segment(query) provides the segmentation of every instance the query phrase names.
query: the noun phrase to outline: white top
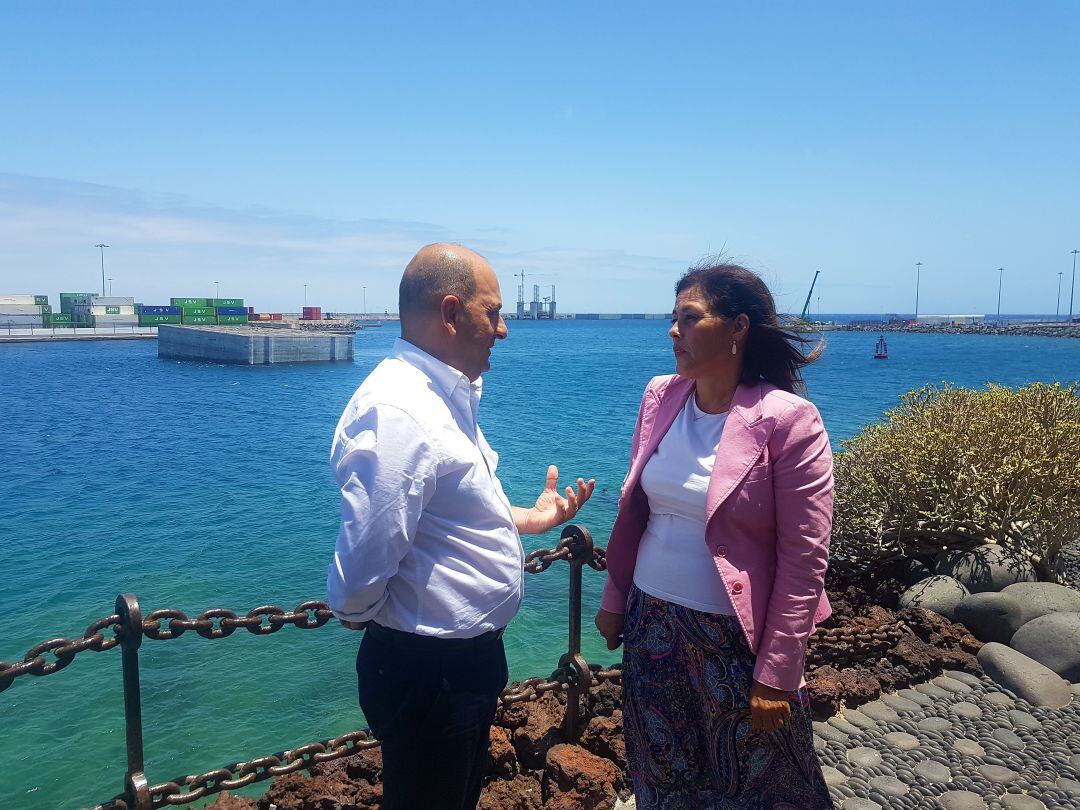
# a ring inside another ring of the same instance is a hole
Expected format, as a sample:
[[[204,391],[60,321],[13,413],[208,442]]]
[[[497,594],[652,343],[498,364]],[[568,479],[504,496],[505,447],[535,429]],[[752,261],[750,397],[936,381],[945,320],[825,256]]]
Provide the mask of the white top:
[[[372,620],[385,627],[425,635],[466,638],[504,627],[517,614],[523,595],[523,552],[509,503],[496,475],[498,457],[485,440],[476,420],[482,387],[454,369],[402,339],[396,339],[392,353],[370,373],[348,403],[337,426],[331,452],[331,464],[342,495],[340,531],[326,581],[330,607],[338,618],[358,622]]]
[[[727,413],[709,414],[698,408],[695,395],[690,398],[646,464],[640,480],[649,502],[650,517],[639,547],[633,583],[643,591],[655,597],[704,612],[734,615],[734,610],[705,540],[707,491]]]

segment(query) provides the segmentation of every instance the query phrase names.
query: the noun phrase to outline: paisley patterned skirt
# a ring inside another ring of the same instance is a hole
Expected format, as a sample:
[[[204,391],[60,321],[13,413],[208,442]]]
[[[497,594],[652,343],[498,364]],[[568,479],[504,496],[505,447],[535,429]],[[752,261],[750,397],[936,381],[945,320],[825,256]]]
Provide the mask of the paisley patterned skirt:
[[[623,671],[623,710],[627,757],[638,810],[815,810],[834,807],[813,747],[809,702],[805,686],[792,696],[790,718],[780,730],[770,733],[750,731],[749,699],[755,661],[736,617],[699,612],[649,595],[633,587],[625,619]]]

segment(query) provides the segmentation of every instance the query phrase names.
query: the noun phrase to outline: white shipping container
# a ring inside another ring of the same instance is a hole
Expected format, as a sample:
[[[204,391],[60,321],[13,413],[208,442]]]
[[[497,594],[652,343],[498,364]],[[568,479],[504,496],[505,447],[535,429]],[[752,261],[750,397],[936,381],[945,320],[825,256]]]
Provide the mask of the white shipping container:
[[[93,324],[98,325],[138,325],[138,316],[130,314],[112,315],[102,315],[93,315]]]
[[[0,295],[0,305],[35,305],[35,295]]]
[[[95,306],[123,306],[134,307],[135,302],[133,297],[101,296],[94,295],[90,303]]]
[[[10,304],[0,303],[0,316],[9,315],[36,315],[40,317],[42,314],[42,307],[38,305]]]
[[[95,316],[104,315],[135,315],[134,307],[122,305],[99,305],[96,303],[88,308],[90,314]],[[108,312],[108,309],[118,309],[120,312]],[[86,308],[80,308],[85,311]]]
[[[0,328],[6,327],[10,325],[18,327],[27,326],[37,326],[39,327],[43,325],[43,319],[40,314],[36,315],[20,314],[4,315],[0,314]]]

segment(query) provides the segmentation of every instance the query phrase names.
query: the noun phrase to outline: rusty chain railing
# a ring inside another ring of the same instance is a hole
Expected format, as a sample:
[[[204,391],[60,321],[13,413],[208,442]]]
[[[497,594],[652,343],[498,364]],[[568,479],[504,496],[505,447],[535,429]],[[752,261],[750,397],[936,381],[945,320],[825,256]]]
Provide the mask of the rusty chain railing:
[[[190,803],[223,790],[232,790],[379,746],[379,742],[365,729],[296,748],[151,785],[145,775],[138,652],[144,636],[157,641],[174,639],[191,630],[205,639],[225,638],[241,628],[255,635],[270,635],[288,625],[311,630],[327,624],[334,616],[325,601],[304,601],[291,612],[272,604],[257,607],[242,615],[226,609],[210,609],[193,618],[176,609],[158,609],[143,616],[136,596],[119,595],[115,604],[115,612],[92,623],[80,639],[54,638],[33,646],[19,663],[0,662],[0,693],[11,686],[21,675],[48,676],[68,667],[79,654],[87,651],[100,652],[120,646],[124,689],[127,766],[123,793],[93,810],[147,810]],[[499,697],[503,706],[533,700],[548,692],[567,692],[564,726],[568,739],[578,739],[582,714],[580,701],[594,683],[621,680],[618,665],[608,670],[586,662],[581,653],[581,578],[584,565],[599,571],[606,570],[605,550],[594,547],[588,530],[572,524],[564,529],[559,543],[554,549],[538,549],[525,557],[524,571],[539,574],[561,559],[571,564],[568,603],[568,648],[550,678],[533,678],[510,684]]]

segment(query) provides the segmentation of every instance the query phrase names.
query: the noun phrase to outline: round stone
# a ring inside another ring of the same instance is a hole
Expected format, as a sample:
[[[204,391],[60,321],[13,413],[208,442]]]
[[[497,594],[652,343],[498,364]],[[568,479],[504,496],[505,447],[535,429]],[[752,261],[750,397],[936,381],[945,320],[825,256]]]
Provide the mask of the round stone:
[[[1015,794],[1009,793],[1001,796],[999,800],[1002,806],[1006,810],[1047,810],[1046,805],[1041,801],[1036,798],[1026,794]]]
[[[915,685],[915,690],[931,698],[948,698],[953,694],[929,682]]]
[[[946,670],[943,674],[949,677],[962,682],[974,688],[984,687],[984,680],[977,676],[960,670]]]
[[[937,797],[938,806],[944,810],[986,810],[986,801],[975,792],[959,790],[961,791],[948,791]]]
[[[1021,605],[1018,601],[1003,593],[988,592],[984,593],[973,593],[962,600],[955,610],[954,615],[956,621],[966,626],[977,639],[984,642],[994,641],[1008,644],[1014,633],[1023,625]]]
[[[1062,612],[1080,612],[1080,591],[1061,584],[1045,582],[1023,582],[1007,586],[1002,592],[1015,600],[1021,605],[1023,624],[1045,615]]]
[[[932,705],[933,701],[932,697],[925,694],[914,689],[906,688],[898,691],[898,696],[924,707]]]
[[[1011,730],[1004,728],[997,728],[991,734],[992,738],[1011,749],[1018,751],[1024,748],[1025,744],[1021,738]]]
[[[925,717],[917,722],[917,727],[922,730],[927,731],[944,731],[952,728],[953,725],[951,721],[945,718],[937,717]]]
[[[927,609],[952,620],[959,604],[968,594],[968,589],[957,580],[949,576],[932,576],[906,589],[900,596],[898,604],[901,609],[918,608]]]
[[[847,759],[854,765],[860,767],[876,767],[882,763],[882,756],[877,750],[867,747],[857,747],[847,751]]]
[[[881,701],[898,713],[908,714],[917,713],[921,707],[918,703],[909,699],[896,694],[886,694],[881,696]]]
[[[1005,707],[1010,707],[1014,704],[1014,700],[1004,693],[994,691],[996,692],[990,692],[983,697],[984,702],[989,703],[993,705]]]
[[[842,806],[842,810],[881,810],[881,805],[871,800],[857,797],[855,798],[849,798],[845,800]]]
[[[842,745],[846,744],[848,740],[848,735],[828,723],[816,722],[813,725],[815,735],[819,736],[825,741],[838,743]]]
[[[979,757],[985,756],[986,752],[982,745],[975,741],[967,739],[958,739],[953,742],[953,748],[964,756]]]
[[[997,784],[1009,784],[1016,780],[1018,773],[1010,768],[992,764],[984,764],[978,767],[978,773],[990,782]]]
[[[965,719],[977,720],[983,717],[983,711],[976,705],[966,701],[961,701],[951,706],[950,710],[958,716]]]
[[[1064,613],[1052,613],[1037,618],[1023,625],[1012,638],[1010,646],[1019,652],[1041,663],[1066,680],[1073,682],[1080,681],[1080,611]]]
[[[904,561],[902,572],[902,580],[905,586],[911,586],[929,577],[932,573],[929,567],[922,561],[916,558],[910,558]]]
[[[964,694],[972,692],[972,687],[960,681],[944,676],[940,676],[931,680],[933,684],[951,693],[958,694]]]
[[[899,720],[899,715],[892,709],[883,702],[879,700],[861,706],[859,710],[868,717],[876,721],[887,722],[894,722]]]
[[[936,574],[954,578],[972,593],[1002,590],[1006,587],[1018,582],[1035,582],[1038,578],[1030,563],[1018,555],[997,544],[986,544],[969,550],[948,550],[939,555],[935,570]]]
[[[1080,773],[1080,754],[1076,754],[1069,757],[1069,761],[1074,770]]]
[[[888,744],[902,751],[909,751],[919,747],[920,743],[918,737],[906,732],[891,732],[882,737]]]
[[[823,766],[822,771],[827,786],[831,787],[843,784],[848,780],[848,777],[833,767],[827,766]]]
[[[1008,716],[1014,727],[1019,727],[1034,730],[1041,728],[1041,722],[1030,713],[1019,710],[1009,710]]]
[[[914,773],[925,780],[934,783],[946,783],[952,780],[951,773],[949,768],[933,760],[923,760],[914,767]]]
[[[1072,698],[1069,683],[1051,669],[1019,651],[1003,644],[991,642],[979,649],[977,658],[986,673],[994,682],[1032,704],[1052,708],[1060,708],[1068,705]]]
[[[1064,777],[1057,778],[1056,784],[1057,788],[1073,796],[1080,796],[1080,781]]]
[[[861,729],[847,721],[845,718],[838,716],[832,716],[827,722],[828,725],[840,732],[845,734],[856,734],[860,733]]]
[[[909,790],[909,786],[897,778],[890,776],[877,776],[872,778],[869,782],[870,787],[880,791],[888,796],[896,798],[905,795]]]
[[[844,718],[852,725],[864,730],[874,728],[877,722],[858,710],[850,710],[845,712]]]

